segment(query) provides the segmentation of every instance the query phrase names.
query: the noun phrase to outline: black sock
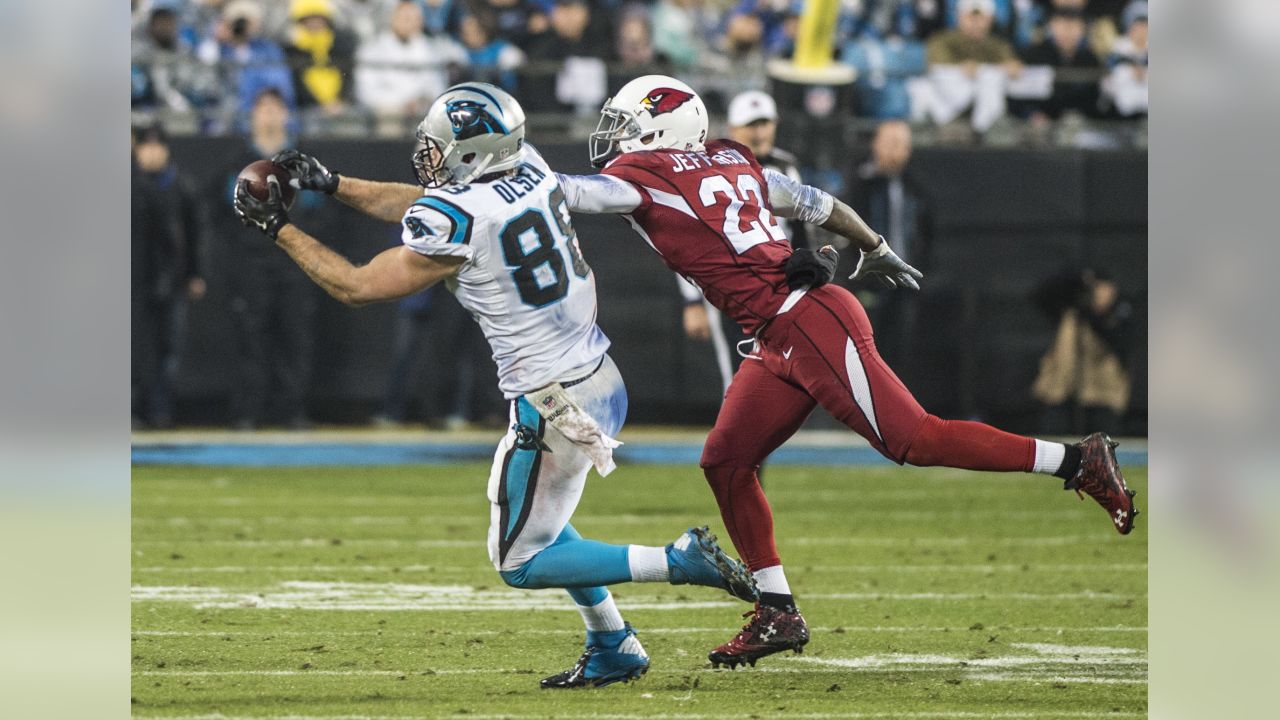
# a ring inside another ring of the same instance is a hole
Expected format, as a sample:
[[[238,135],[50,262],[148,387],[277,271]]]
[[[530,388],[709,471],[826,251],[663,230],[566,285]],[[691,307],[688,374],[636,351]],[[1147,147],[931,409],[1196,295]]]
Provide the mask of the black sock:
[[[790,613],[796,613],[797,609],[795,605],[793,595],[789,594],[762,592],[760,595],[760,603]]]
[[[1065,454],[1061,465],[1054,475],[1065,480],[1069,480],[1075,476],[1078,471],[1081,461],[1082,454],[1080,450],[1076,445],[1070,444],[1065,444]]]

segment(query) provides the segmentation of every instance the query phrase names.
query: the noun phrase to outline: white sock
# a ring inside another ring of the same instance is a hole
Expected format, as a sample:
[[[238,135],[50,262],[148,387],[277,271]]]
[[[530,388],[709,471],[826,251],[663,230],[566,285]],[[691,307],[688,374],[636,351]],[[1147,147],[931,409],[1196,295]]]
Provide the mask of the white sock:
[[[1048,442],[1035,439],[1035,456],[1033,472],[1052,475],[1059,470],[1065,458],[1066,446],[1060,443]]]
[[[628,559],[632,582],[669,582],[669,571],[665,549],[661,547],[653,547],[634,545],[628,545]]]
[[[768,593],[788,595],[792,594],[781,565],[776,565],[753,572],[760,593]]]
[[[610,632],[624,629],[624,621],[617,608],[612,595],[607,592],[605,600],[593,606],[577,606],[588,631],[605,632]]]

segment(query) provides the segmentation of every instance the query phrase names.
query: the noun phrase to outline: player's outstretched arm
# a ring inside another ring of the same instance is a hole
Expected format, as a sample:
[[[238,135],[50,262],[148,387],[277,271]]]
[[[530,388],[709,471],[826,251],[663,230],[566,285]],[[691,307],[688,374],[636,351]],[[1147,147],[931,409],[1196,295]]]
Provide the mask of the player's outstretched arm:
[[[779,215],[818,225],[847,239],[861,254],[857,268],[850,278],[857,279],[867,276],[875,276],[885,287],[904,287],[919,290],[918,280],[924,278],[922,273],[899,258],[879,234],[872,230],[852,208],[820,189],[805,185],[781,173],[766,168],[764,175],[768,184],[771,208]]]
[[[344,203],[372,217],[389,222],[398,222],[406,210],[422,193],[422,188],[409,184],[365,180],[344,175],[331,171],[315,157],[294,149],[282,151],[272,158],[272,162],[285,168],[290,173],[290,184],[299,189],[321,192],[332,195]]]
[[[566,198],[566,202],[570,211],[591,214],[625,214],[636,210],[642,203],[640,192],[635,186],[618,178],[603,174],[589,175],[567,175],[556,173],[556,177]]]
[[[297,227],[290,224],[283,227],[275,240],[306,273],[331,296],[349,306],[358,306],[401,298],[423,290],[457,272],[466,258],[445,256],[424,256],[404,246],[395,247],[379,253],[366,265],[356,266]]]
[[[465,256],[425,256],[403,246],[387,250],[374,257],[368,265],[356,266],[290,222],[278,181],[273,175],[267,179],[268,199],[260,200],[250,195],[247,180],[242,180],[237,184],[233,207],[245,225],[259,230],[276,241],[304,271],[308,276],[332,296],[345,304],[355,306],[400,298],[422,290],[457,272],[465,260]]]
[[[334,196],[344,203],[372,217],[388,222],[399,222],[407,208],[423,195],[423,189],[417,185],[365,180],[342,175]]]

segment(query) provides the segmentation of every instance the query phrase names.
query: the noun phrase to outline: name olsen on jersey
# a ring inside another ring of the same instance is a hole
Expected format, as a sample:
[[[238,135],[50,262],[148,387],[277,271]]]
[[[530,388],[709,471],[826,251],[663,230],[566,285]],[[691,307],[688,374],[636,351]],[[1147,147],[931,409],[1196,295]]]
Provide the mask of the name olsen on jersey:
[[[513,175],[492,181],[490,186],[506,203],[511,204],[535,189],[541,181],[545,178],[545,174],[535,166],[523,163]]]
[[[674,153],[670,156],[673,162],[671,170],[676,173],[713,167],[715,165],[750,165],[750,161],[745,158],[740,152],[730,149],[723,149],[710,156],[706,152]]]

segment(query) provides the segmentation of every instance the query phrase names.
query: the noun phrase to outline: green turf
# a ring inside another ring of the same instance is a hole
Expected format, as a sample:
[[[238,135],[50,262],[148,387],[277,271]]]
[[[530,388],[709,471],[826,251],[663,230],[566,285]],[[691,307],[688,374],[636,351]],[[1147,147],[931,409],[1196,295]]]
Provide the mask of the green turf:
[[[783,560],[814,637],[804,654],[768,657],[756,669],[711,670],[705,653],[737,631],[745,605],[708,589],[648,584],[616,586],[613,593],[653,659],[651,672],[637,683],[569,693],[539,691],[537,679],[570,666],[581,650],[581,621],[560,591],[518,591],[502,584],[485,557],[487,465],[433,467],[270,469],[135,468],[133,483],[133,706],[136,716],[319,717],[820,717],[1017,718],[1145,717],[1147,672],[1146,517],[1126,539],[1115,534],[1101,508],[1063,492],[1055,479],[904,468],[769,468],[767,478]],[[605,479],[592,476],[574,523],[585,536],[608,541],[664,545],[689,525],[707,523],[726,541],[712,497],[696,467],[631,466]],[[1145,498],[1146,469],[1130,468],[1127,482]]]

